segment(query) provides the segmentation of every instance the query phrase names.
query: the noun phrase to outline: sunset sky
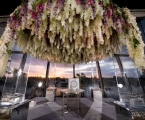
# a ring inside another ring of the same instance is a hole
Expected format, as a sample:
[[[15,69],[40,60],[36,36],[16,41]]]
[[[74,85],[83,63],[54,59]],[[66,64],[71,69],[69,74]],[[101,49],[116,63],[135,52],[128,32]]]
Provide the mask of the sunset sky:
[[[26,64],[25,65],[24,72],[29,73],[29,76],[38,76],[45,77],[46,73],[47,61],[39,60],[41,59],[36,59],[33,57],[29,55],[27,58]],[[73,65],[69,64],[67,64],[53,63],[51,62],[50,64],[49,77],[61,77],[72,78],[73,76]],[[81,65],[76,64],[75,68],[75,72],[77,75],[77,73],[81,74],[79,73],[83,73],[88,77],[94,76],[98,75],[95,73],[97,73],[96,68],[96,64],[95,62],[91,63],[92,62],[85,64],[79,64]],[[18,69],[19,67],[22,56],[23,55],[20,55],[16,54],[12,56],[11,68],[16,68]],[[30,63],[30,67],[29,69],[29,65]]]

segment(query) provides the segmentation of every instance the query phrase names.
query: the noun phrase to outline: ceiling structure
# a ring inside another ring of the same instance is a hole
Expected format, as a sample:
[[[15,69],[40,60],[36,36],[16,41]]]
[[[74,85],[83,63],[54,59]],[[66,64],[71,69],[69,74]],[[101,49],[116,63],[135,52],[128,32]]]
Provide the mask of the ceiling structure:
[[[121,7],[126,7],[130,9],[145,9],[144,0],[112,0],[112,1]]]
[[[20,5],[21,1],[22,0],[1,0],[0,7],[0,16],[4,15],[8,15],[13,12],[15,8],[19,5]],[[137,0],[139,1],[135,0],[112,0],[112,1],[121,7],[128,7],[130,9],[145,9],[144,0]]]
[[[139,19],[145,18],[145,9],[144,0],[137,0],[139,1],[135,0],[111,0],[115,3],[120,7],[126,7],[130,9],[133,15],[137,17]],[[16,7],[21,4],[21,0],[2,0],[0,4],[0,23],[8,21],[7,20],[7,19],[11,13],[15,10]]]
[[[0,16],[3,16],[8,15],[14,11],[17,6],[21,4],[21,0],[1,0],[0,5]]]
[[[125,7],[129,8],[131,12],[137,19],[137,21],[139,21],[143,19],[144,17],[145,19],[145,9],[144,0],[137,0],[139,1],[135,0],[111,0],[118,5],[120,7]]]

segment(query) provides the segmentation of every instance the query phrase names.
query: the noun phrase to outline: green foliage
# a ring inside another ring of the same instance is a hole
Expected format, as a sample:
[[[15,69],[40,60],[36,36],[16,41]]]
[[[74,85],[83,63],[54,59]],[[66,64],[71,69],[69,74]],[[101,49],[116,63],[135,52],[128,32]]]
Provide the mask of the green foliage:
[[[6,50],[9,55],[13,54],[12,53],[12,50],[6,49],[8,50]]]
[[[125,11],[124,12],[122,8],[122,16],[126,22],[128,20],[128,16]]]
[[[21,5],[24,5],[25,4],[24,0],[21,0]]]
[[[12,54],[12,50],[9,50],[8,47],[8,43],[5,44],[7,48],[6,52],[10,55]]]
[[[139,44],[141,43],[135,38],[133,40],[134,44],[134,48],[136,48],[138,45]]]
[[[20,8],[19,10],[19,8],[15,10],[13,14],[13,16],[16,18],[14,19],[19,19]]]

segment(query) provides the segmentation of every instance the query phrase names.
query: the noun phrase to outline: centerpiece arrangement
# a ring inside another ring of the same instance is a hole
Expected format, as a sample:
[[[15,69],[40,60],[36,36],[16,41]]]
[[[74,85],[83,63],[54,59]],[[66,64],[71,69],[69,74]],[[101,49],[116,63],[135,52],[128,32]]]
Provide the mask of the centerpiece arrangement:
[[[21,5],[17,7],[11,15],[4,32],[0,39],[0,60],[3,61],[3,57],[9,50],[7,46],[10,41],[15,40],[22,51],[32,55],[37,58],[40,58],[44,60],[53,61],[61,63],[70,63],[72,64],[99,60],[104,59],[109,56],[113,56],[116,52],[117,54],[121,49],[122,45],[126,45],[128,50],[129,55],[134,61],[136,66],[141,70],[144,68],[144,44],[142,40],[141,34],[138,27],[136,22],[136,18],[131,14],[128,8],[120,8],[110,0],[24,0]]]

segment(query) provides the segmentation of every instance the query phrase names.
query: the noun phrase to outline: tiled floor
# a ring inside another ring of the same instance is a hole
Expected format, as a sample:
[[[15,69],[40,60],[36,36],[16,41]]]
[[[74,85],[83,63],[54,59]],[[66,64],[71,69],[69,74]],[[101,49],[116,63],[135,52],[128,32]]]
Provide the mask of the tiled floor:
[[[92,100],[90,100],[85,98],[81,98],[81,107],[80,114],[77,118],[77,112],[75,100],[72,102],[71,102],[69,106],[70,106],[69,110],[62,117],[62,98],[56,98],[56,101],[54,102],[49,102],[38,105],[29,109],[28,120],[130,120],[124,116],[123,116],[119,114],[116,115],[115,107],[114,106],[104,102],[97,100],[96,99],[94,103]]]

